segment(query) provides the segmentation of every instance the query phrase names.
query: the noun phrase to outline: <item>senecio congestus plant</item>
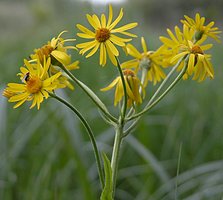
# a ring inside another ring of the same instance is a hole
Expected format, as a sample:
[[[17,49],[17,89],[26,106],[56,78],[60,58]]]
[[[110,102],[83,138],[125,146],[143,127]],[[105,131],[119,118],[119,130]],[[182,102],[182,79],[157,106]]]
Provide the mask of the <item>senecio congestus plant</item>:
[[[212,21],[205,26],[205,18],[196,13],[195,19],[186,16],[182,21],[182,28],[175,26],[174,32],[167,28],[168,37],[160,37],[162,44],[158,49],[154,51],[148,49],[145,38],[141,37],[142,52],[130,43],[137,35],[127,31],[136,27],[138,23],[130,23],[116,28],[123,16],[123,9],[121,9],[117,18],[113,21],[113,9],[110,4],[108,18],[103,13],[100,18],[96,15],[86,15],[88,21],[91,26],[91,30],[80,24],[76,25],[80,32],[76,35],[89,41],[69,46],[65,43],[75,41],[75,39],[63,39],[62,36],[66,31],[61,32],[58,36],[53,38],[48,43],[37,49],[26,59],[18,74],[22,83],[9,83],[2,94],[8,98],[8,102],[16,102],[13,108],[17,108],[27,101],[32,101],[30,108],[37,106],[38,111],[40,108],[40,104],[49,97],[54,98],[72,110],[77,116],[85,127],[91,141],[96,160],[99,177],[102,189],[100,200],[112,200],[115,195],[116,182],[120,150],[123,139],[133,130],[140,118],[154,107],[181,79],[185,80],[191,77],[199,82],[203,81],[208,77],[214,79],[214,71],[211,62],[211,55],[205,52],[212,47],[212,44],[203,44],[209,38],[219,41],[218,33],[221,33]],[[117,68],[118,76],[106,87],[100,90],[104,92],[109,90],[115,87],[114,102],[114,106],[118,105],[119,115],[114,117],[106,106],[94,92],[74,75],[70,72],[79,68],[79,61],[71,61],[71,57],[68,53],[69,49],[79,50],[82,55],[88,52],[86,58],[93,56],[99,50],[99,64],[104,67],[107,63],[107,56],[113,65]],[[73,105],[57,95],[55,90],[68,87],[73,90],[73,82],[77,85],[86,93],[99,109],[102,114],[102,119],[114,127],[115,135],[111,160],[104,153],[100,154],[93,132],[85,118]],[[134,58],[120,64],[119,57],[120,53],[117,46],[126,54]],[[158,83],[160,83],[155,92],[147,100],[145,91],[147,87],[150,88]],[[101,157],[103,158],[104,167],[102,166]],[[138,105],[144,104],[143,108]],[[167,76],[165,71],[168,71]]]

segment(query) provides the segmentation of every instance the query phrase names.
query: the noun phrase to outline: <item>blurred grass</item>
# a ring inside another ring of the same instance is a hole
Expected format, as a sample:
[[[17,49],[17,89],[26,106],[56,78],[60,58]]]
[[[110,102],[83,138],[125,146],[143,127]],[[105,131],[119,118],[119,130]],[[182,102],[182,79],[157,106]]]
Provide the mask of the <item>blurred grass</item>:
[[[196,200],[219,199],[223,196],[223,162],[222,158],[223,146],[223,125],[222,121],[223,101],[222,87],[223,83],[222,60],[223,44],[216,44],[211,52],[213,56],[213,64],[215,68],[215,79],[206,81],[200,84],[190,80],[180,82],[161,103],[143,118],[135,131],[123,144],[118,181],[117,198],[121,200],[174,199],[176,180],[178,184],[177,191],[178,199]],[[30,110],[27,104],[15,110],[2,96],[0,103],[0,199],[8,200],[23,199],[40,199],[44,200],[53,199],[97,199],[100,189],[91,145],[83,127],[74,115],[62,105],[50,99],[42,104],[41,111]],[[20,1],[20,9],[3,19],[8,19],[8,23],[4,22],[0,41],[1,89],[9,82],[20,80],[15,75],[26,57],[36,48],[40,46],[63,30],[68,28],[67,38],[74,36],[76,31],[74,27],[76,23],[86,23],[85,14],[97,9],[86,2],[82,3],[75,2],[71,3],[57,0],[44,4],[44,1]],[[75,91],[63,90],[59,94],[74,104],[80,110],[90,123],[97,138],[100,149],[111,155],[114,132],[108,125],[103,123],[97,110],[82,91],[76,87]],[[104,68],[98,67],[98,55],[86,60],[75,52],[70,53],[81,62],[81,69],[73,72],[76,76],[93,88],[114,113],[112,92],[102,93],[98,90],[112,81],[116,75],[116,68],[108,66]],[[164,29],[159,28],[153,30],[153,24],[148,24],[141,10],[126,11],[126,20],[137,19],[140,23],[136,34],[146,37],[150,49],[154,49],[159,46],[158,33],[166,34]],[[164,28],[173,27],[186,13],[178,11],[175,16],[181,15],[166,25],[160,22]],[[0,3],[11,12],[18,3],[11,1],[6,5],[5,1]],[[182,151],[178,178],[176,178],[180,144],[182,144]],[[134,8],[142,9],[144,4],[135,4]],[[125,9],[131,9],[130,4],[124,4]],[[135,39],[134,44],[139,47],[139,39]],[[148,88],[147,94],[151,95],[152,89]],[[122,56],[120,60],[126,60]]]

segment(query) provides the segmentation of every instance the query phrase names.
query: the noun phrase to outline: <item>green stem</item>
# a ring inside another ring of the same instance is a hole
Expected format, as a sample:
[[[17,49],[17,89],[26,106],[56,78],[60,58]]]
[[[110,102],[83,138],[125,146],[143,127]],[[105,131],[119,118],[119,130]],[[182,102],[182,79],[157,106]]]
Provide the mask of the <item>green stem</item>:
[[[109,112],[106,107],[96,94],[88,87],[74,76],[73,74],[62,65],[60,65],[61,69],[77,84],[78,84],[81,89],[88,95],[99,108],[105,115],[106,116],[112,121],[116,123],[117,123],[117,119],[109,113]]]
[[[155,106],[158,102],[162,100],[165,96],[179,81],[183,76],[187,69],[187,65],[186,63],[184,67],[178,76],[176,78],[169,86],[156,100],[152,102],[147,106],[146,105],[145,109],[131,117],[126,120],[132,120],[136,118],[136,119],[126,131],[124,132],[123,137],[126,137],[129,133],[136,125],[142,115],[143,114],[148,111]]]
[[[118,57],[116,57],[117,62],[118,66],[117,65],[119,73],[121,77],[123,87],[124,93],[124,102],[123,104],[121,114],[122,120],[123,122],[126,114],[127,106],[128,95],[127,97],[127,92],[125,79],[122,71]]]
[[[182,69],[180,73],[176,78],[164,92],[154,101],[154,100],[157,96],[161,90],[164,86],[165,84],[169,79],[173,73],[182,61],[185,58],[181,59],[178,62],[168,74],[167,76],[161,84],[154,94],[151,98],[150,100],[142,111],[126,119],[128,121],[129,121],[138,117],[143,114],[149,110],[159,102],[173,87],[182,77],[186,71],[187,67],[186,63],[183,69]]]
[[[99,153],[96,142],[94,135],[87,121],[86,120],[76,108],[68,102],[52,93],[50,93],[50,96],[56,99],[65,105],[73,111],[78,117],[86,129],[92,144],[96,160],[98,171],[100,181],[102,189],[104,186],[104,182],[102,166],[100,158]]]
[[[177,68],[177,66],[178,68],[181,62],[182,62],[184,58],[183,58],[181,59],[180,59],[168,74],[167,76],[160,85],[154,94],[151,98],[147,105],[146,106],[146,107],[150,105],[153,100],[154,100],[161,90],[172,75]]]
[[[113,195],[115,195],[116,181],[117,178],[118,164],[120,152],[120,150],[122,139],[123,129],[123,125],[118,125],[117,124],[115,137],[113,149],[111,162],[112,174],[113,193]]]

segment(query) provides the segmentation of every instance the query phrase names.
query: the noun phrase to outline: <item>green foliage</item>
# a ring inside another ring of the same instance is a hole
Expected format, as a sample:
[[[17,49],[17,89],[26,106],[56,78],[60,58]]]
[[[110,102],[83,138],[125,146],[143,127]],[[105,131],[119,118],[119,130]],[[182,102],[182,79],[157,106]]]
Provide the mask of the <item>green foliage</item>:
[[[105,180],[105,185],[102,192],[100,199],[101,200],[113,200],[113,192],[112,177],[112,173],[111,164],[105,153],[102,153],[103,160],[104,164]]]

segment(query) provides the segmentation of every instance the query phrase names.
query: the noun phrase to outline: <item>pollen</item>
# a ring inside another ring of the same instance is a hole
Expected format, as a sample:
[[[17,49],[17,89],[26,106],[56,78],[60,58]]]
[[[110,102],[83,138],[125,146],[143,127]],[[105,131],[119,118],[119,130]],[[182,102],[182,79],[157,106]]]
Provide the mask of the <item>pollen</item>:
[[[45,55],[46,59],[51,53],[54,49],[52,46],[48,45],[44,45],[44,46],[40,48],[36,51],[36,55],[37,54],[39,58],[41,63],[43,62],[44,58]]]
[[[194,45],[191,50],[191,53],[196,54],[202,54],[203,56],[204,53],[200,46],[196,45]]]
[[[131,70],[130,69],[127,69],[123,70],[123,72],[124,76],[128,76],[135,77],[135,73]]]
[[[110,38],[110,31],[108,29],[104,28],[101,28],[96,31],[95,39],[99,42],[104,42]]]
[[[27,87],[27,89],[30,93],[34,94],[39,92],[41,90],[42,86],[42,82],[38,77],[34,76],[31,77],[30,76],[26,83]]]

